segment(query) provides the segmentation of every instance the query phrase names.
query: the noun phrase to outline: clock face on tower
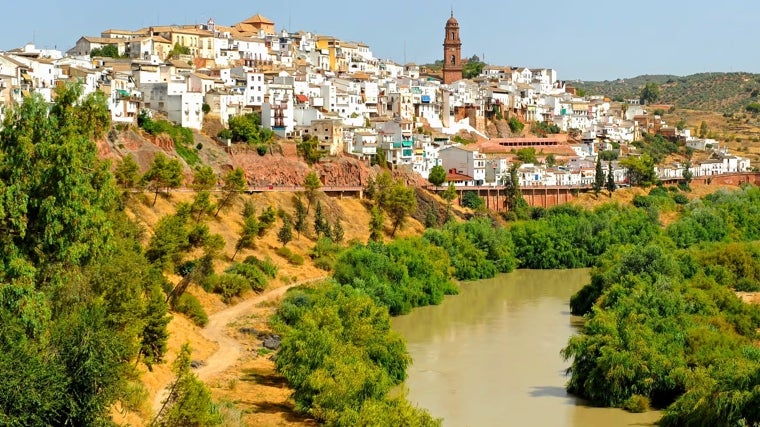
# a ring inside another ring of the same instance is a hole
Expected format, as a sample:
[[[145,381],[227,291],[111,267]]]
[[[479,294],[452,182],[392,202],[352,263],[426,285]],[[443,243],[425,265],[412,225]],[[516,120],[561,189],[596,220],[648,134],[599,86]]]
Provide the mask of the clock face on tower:
[[[459,34],[459,26],[458,21],[453,17],[453,10],[451,16],[447,21],[445,27],[445,36],[443,45],[444,49],[443,74],[443,80],[444,84],[449,84],[462,78],[461,49],[461,42]]]

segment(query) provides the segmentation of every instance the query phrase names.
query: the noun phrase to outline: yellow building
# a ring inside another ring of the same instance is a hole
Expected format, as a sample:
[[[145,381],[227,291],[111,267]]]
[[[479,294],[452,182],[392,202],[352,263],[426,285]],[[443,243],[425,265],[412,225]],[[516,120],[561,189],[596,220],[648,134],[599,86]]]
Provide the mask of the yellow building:
[[[345,56],[343,52],[342,43],[339,39],[329,36],[317,36],[316,49],[328,52],[329,58],[329,67],[332,72],[346,72],[348,68],[348,64]]]

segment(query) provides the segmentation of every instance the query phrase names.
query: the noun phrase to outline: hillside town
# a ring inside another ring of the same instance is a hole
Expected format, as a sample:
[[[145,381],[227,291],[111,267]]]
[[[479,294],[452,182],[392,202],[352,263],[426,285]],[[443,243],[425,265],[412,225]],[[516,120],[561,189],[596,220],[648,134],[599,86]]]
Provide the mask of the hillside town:
[[[717,141],[693,137],[688,130],[667,125],[650,105],[641,105],[638,99],[615,102],[601,96],[582,96],[553,69],[487,65],[473,78],[464,78],[460,25],[452,12],[444,27],[442,70],[410,63],[404,65],[375,57],[367,44],[309,32],[276,30],[275,23],[259,13],[231,26],[219,25],[212,19],[197,25],[155,26],[133,30],[107,29],[98,36],[82,35],[67,52],[38,48],[32,44],[0,53],[0,119],[32,93],[51,101],[56,87],[63,82],[78,81],[83,85],[85,95],[99,90],[106,95],[113,124],[136,125],[140,112],[158,113],[180,126],[200,131],[208,115],[227,127],[230,118],[249,113],[261,114],[261,124],[281,138],[298,141],[315,137],[325,154],[355,156],[368,162],[379,154],[394,168],[409,168],[426,179],[433,166],[441,165],[448,173],[446,180],[460,186],[501,186],[519,151],[527,149],[537,154],[534,162],[521,162],[518,173],[521,186],[588,186],[594,182],[596,157],[604,151],[616,152],[604,169],[613,171],[615,182],[625,186],[629,174],[615,159],[638,154],[632,143],[646,134],[659,134],[707,154],[694,163],[668,162],[655,166],[660,179],[679,179],[687,166],[694,177],[752,170],[749,160],[732,154]],[[555,132],[523,134],[500,130],[492,123],[514,117],[522,124],[543,123]]]

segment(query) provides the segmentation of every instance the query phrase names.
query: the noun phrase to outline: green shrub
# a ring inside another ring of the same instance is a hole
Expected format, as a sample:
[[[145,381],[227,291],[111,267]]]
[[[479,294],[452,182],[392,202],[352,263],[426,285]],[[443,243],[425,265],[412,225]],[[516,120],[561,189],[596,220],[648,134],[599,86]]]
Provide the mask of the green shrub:
[[[343,250],[342,246],[333,242],[330,238],[322,237],[316,243],[309,254],[313,262],[316,267],[326,271],[331,271],[335,268],[336,261]]]
[[[284,246],[277,249],[276,252],[278,255],[286,259],[290,264],[295,265],[303,265],[304,261],[304,257],[298,254],[293,253],[289,248]]]
[[[245,291],[251,288],[249,282],[244,276],[237,274],[223,274],[219,275],[212,275],[206,278],[203,285],[204,289],[221,295],[222,299],[225,303],[229,303],[232,298],[241,296]]]
[[[673,194],[673,200],[676,204],[683,205],[687,204],[689,201],[687,197],[683,193]]]
[[[254,256],[247,256],[243,262],[247,264],[253,265],[257,267],[269,277],[272,278],[276,277],[278,269],[277,265],[268,257],[264,260],[260,260]]]
[[[203,327],[208,323],[208,316],[204,309],[196,297],[188,293],[183,293],[174,304],[174,310],[185,315],[198,326]]]
[[[637,413],[641,413],[645,412],[649,410],[650,404],[649,399],[645,396],[635,394],[628,398],[623,405],[623,408],[631,412]]]
[[[485,201],[479,196],[477,192],[473,191],[465,191],[462,200],[462,206],[470,208],[474,210],[478,210],[485,207]]]
[[[654,200],[649,196],[635,195],[632,201],[632,202],[634,206],[641,208],[646,208],[650,207],[654,205]]]

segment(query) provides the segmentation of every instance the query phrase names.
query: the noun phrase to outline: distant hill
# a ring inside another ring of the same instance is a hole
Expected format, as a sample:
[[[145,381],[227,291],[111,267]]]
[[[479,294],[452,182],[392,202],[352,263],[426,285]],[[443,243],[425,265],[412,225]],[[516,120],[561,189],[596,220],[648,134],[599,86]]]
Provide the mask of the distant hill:
[[[748,103],[760,101],[760,74],[742,73],[702,73],[682,77],[671,75],[644,75],[632,78],[597,82],[587,81],[573,82],[569,84],[585,91],[590,95],[604,95],[613,99],[638,98],[642,87],[648,82],[654,82],[660,85],[660,98],[657,103],[672,104],[678,108],[720,112],[735,112],[743,110]]]

